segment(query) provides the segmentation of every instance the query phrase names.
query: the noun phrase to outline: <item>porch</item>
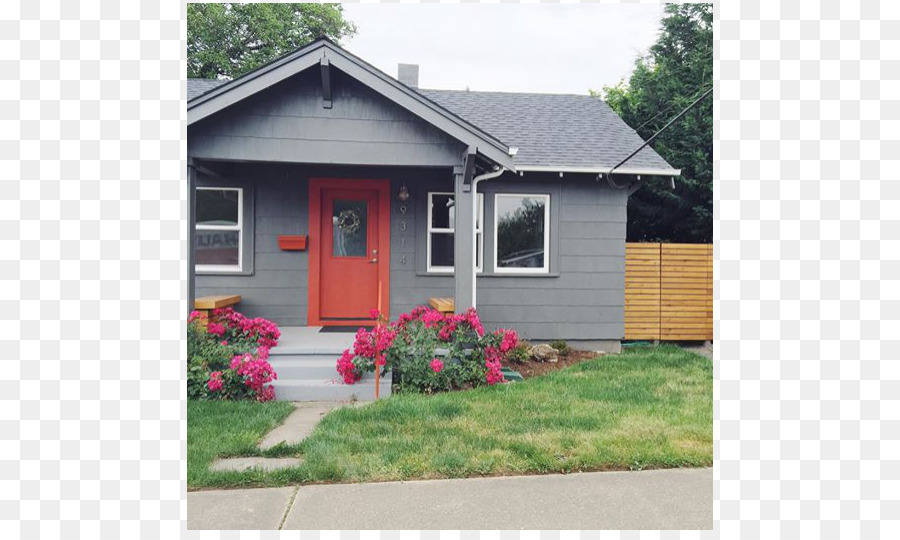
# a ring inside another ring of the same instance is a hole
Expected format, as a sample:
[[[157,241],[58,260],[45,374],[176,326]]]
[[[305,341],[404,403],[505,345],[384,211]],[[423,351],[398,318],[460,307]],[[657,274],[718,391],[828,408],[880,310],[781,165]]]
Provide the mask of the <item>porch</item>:
[[[280,328],[281,334],[278,345],[270,350],[269,361],[278,375],[278,379],[273,383],[276,394],[276,399],[290,401],[373,401],[375,394],[375,381],[373,376],[369,375],[355,385],[344,385],[336,370],[336,362],[341,353],[352,346],[355,334],[351,332],[334,332],[324,331],[322,326],[289,326]],[[380,380],[379,391],[381,397],[388,397],[391,393],[390,374]]]
[[[346,349],[352,346],[354,339],[355,332],[334,332],[322,331],[324,327],[320,326],[290,326],[292,327],[280,327],[281,335],[278,346],[271,350],[271,354],[288,355],[336,355],[335,359]]]
[[[241,303],[236,308],[249,317],[264,317],[283,327],[356,326],[368,324],[370,310],[375,309],[395,317],[435,298],[445,298],[462,310],[472,305],[474,299],[458,297],[472,295],[473,284],[464,278],[474,273],[474,230],[462,214],[471,213],[470,203],[457,205],[456,237],[471,236],[472,242],[452,242],[453,236],[433,236],[452,241],[428,246],[427,222],[432,195],[467,202],[473,199],[470,192],[453,197],[465,177],[448,167],[360,167],[260,162],[227,162],[196,159],[191,168],[196,183],[192,254],[196,271],[192,296],[241,295]],[[231,215],[209,218],[209,199],[213,196],[233,198]],[[344,215],[357,216],[346,228],[333,223]],[[435,271],[430,261],[450,262],[450,270]],[[462,268],[453,273],[453,261],[466,261]],[[445,201],[435,196],[434,202],[447,212]],[[285,239],[303,239],[298,245],[286,244]],[[382,302],[377,300],[380,287]]]

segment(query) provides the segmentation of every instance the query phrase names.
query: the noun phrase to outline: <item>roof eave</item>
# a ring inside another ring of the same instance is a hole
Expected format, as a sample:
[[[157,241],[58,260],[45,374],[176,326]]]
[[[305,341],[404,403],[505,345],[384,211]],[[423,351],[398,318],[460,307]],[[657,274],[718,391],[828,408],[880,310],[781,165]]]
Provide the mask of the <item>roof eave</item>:
[[[551,172],[574,173],[603,174],[608,174],[610,171],[610,167],[584,167],[560,165],[545,166],[525,165],[518,165],[517,170],[521,172]],[[681,176],[681,169],[631,168],[621,167],[614,170],[616,174],[671,176]]]
[[[516,167],[509,155],[509,147],[491,135],[399,82],[329,41],[320,39],[283,57],[188,101],[187,108],[189,126],[280,81],[312,67],[326,56],[332,65],[363,83],[394,103],[408,110],[464,144],[478,148],[479,152],[498,165],[516,172]]]

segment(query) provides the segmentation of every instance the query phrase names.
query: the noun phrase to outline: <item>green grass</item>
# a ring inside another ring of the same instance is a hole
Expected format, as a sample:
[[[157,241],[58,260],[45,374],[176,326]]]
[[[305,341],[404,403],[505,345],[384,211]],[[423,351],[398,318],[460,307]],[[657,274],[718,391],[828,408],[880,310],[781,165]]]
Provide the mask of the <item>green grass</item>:
[[[365,406],[340,408],[326,416],[310,437],[297,446],[274,449],[269,455],[300,455],[304,461],[300,467],[269,473],[210,473],[205,468],[215,455],[256,455],[255,441],[289,409],[274,404],[188,403],[188,484],[189,488],[324,482],[345,482],[630,469],[711,466],[713,458],[712,364],[708,359],[674,346],[635,347],[619,355],[606,356],[524,382],[432,396],[399,395]]]
[[[251,402],[188,401],[187,471],[187,482],[189,487],[213,485],[226,486],[238,486],[268,483],[266,479],[255,471],[247,473],[213,473],[208,470],[210,463],[217,457],[263,455],[256,446],[263,435],[281,423],[294,408],[290,402],[255,403]]]

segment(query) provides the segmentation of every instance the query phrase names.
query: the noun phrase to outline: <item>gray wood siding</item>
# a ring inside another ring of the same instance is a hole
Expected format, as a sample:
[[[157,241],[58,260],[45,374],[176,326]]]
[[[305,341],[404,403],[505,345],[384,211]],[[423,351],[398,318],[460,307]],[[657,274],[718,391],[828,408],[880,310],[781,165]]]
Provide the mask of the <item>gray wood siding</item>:
[[[483,321],[490,328],[505,326],[513,327],[528,339],[619,340],[624,335],[624,293],[626,210],[627,196],[625,192],[611,189],[587,176],[568,175],[560,180],[558,175],[527,173],[524,178],[509,174],[478,186],[485,197],[484,271],[477,277],[477,305]],[[550,274],[537,276],[499,275],[492,272],[494,262],[493,249],[494,193],[551,193],[551,220]],[[426,273],[426,222],[427,191],[453,191],[450,179],[419,184],[412,193],[418,218],[416,225],[416,270],[396,277],[392,274],[392,314],[396,315],[435,296],[453,297],[453,276]]]
[[[196,280],[196,297],[219,294],[242,294],[242,301],[238,309],[248,317],[264,317],[282,325],[306,325],[308,290],[308,257],[306,252],[282,251],[278,248],[277,237],[284,234],[308,234],[308,183],[305,177],[293,178],[280,177],[273,171],[261,168],[254,173],[246,173],[240,177],[230,177],[226,180],[200,175],[197,183],[203,186],[252,184],[255,197],[255,221],[247,224],[243,234],[253,236],[256,249],[254,265],[249,275],[197,275]]]
[[[456,140],[332,67],[333,105],[331,109],[324,108],[317,65],[189,128],[189,154],[195,158],[281,162],[358,165],[409,166],[454,166],[459,160],[464,146]]]
[[[619,340],[624,334],[624,301],[626,194],[587,178],[568,175],[564,178],[526,173],[524,179],[511,174],[479,186],[485,194],[485,270],[477,279],[477,306],[487,327],[513,327],[528,339]],[[240,309],[249,316],[264,316],[281,325],[306,325],[308,294],[308,252],[282,252],[277,245],[278,234],[308,234],[308,177],[390,178],[392,183],[390,312],[394,317],[428,301],[429,297],[453,297],[453,275],[436,275],[425,272],[426,205],[428,192],[452,190],[451,169],[414,169],[292,168],[289,172],[248,164],[238,181],[253,183],[255,195],[255,223],[247,225],[257,244],[252,276],[197,276],[197,295],[236,293],[244,296]],[[499,191],[521,193],[551,193],[551,274],[538,276],[493,275],[493,194]],[[400,203],[395,196],[404,183],[412,194],[408,203]],[[199,175],[199,185],[219,185],[223,181]]]

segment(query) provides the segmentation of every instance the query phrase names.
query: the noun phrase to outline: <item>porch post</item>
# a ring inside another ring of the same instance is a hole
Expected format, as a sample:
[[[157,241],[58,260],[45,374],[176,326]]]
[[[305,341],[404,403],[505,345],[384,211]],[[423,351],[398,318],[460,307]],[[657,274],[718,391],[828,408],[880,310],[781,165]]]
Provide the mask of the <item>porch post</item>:
[[[187,309],[188,315],[194,309],[195,289],[195,264],[194,259],[195,255],[196,243],[195,224],[196,218],[195,214],[196,208],[196,169],[192,159],[188,157],[187,167],[188,205],[187,211],[188,243],[187,265],[188,291],[188,302]]]
[[[454,299],[456,312],[461,313],[470,307],[474,307],[475,253],[475,236],[474,207],[473,201],[476,195],[472,187],[472,179],[474,171],[475,149],[471,148],[464,155],[463,165],[454,168],[454,225],[455,229],[454,248],[454,274],[455,294]]]

